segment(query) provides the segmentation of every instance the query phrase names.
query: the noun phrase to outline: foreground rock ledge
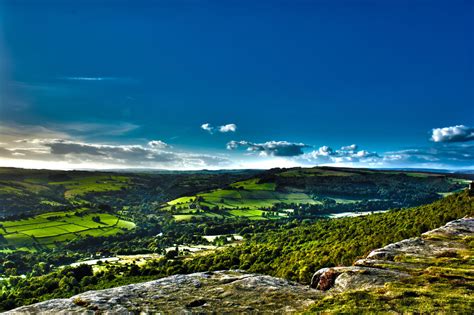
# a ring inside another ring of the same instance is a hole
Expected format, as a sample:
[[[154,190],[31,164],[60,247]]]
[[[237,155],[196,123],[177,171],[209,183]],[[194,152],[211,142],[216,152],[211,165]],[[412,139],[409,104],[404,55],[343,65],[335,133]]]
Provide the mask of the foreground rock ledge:
[[[410,272],[415,271],[423,267],[420,262],[427,259],[443,256],[449,257],[451,253],[455,253],[466,248],[461,239],[474,235],[474,218],[464,218],[458,220],[452,221],[441,227],[424,233],[419,237],[407,239],[394,243],[373,251],[364,259],[357,260],[353,266],[345,267],[336,267],[326,268],[319,270],[313,275],[310,286],[321,291],[343,292],[349,290],[359,290],[370,289],[384,286],[385,283],[399,280],[410,277]],[[403,257],[410,257],[418,259],[418,263],[405,263]]]
[[[6,313],[11,314],[27,313],[42,314],[107,313],[114,314],[121,313],[160,312],[172,314],[217,312],[222,313],[230,312],[235,313],[274,312],[281,313],[302,311],[312,304],[322,293],[304,286],[273,277],[254,274],[249,274],[239,271],[221,271],[206,273],[197,273],[186,275],[176,275],[153,281],[97,291],[91,291],[80,294],[67,299],[56,299],[18,308]]]

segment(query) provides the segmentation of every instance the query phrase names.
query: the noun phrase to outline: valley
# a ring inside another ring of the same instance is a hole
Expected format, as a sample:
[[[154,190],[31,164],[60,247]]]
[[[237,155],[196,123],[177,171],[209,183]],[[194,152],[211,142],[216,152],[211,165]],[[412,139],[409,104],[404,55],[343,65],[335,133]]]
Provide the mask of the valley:
[[[223,171],[132,173],[0,169],[1,212],[0,229],[0,309],[4,310],[50,298],[70,296],[85,290],[109,288],[124,284],[140,282],[177,274],[234,269],[278,277],[308,285],[313,272],[319,268],[349,263],[374,248],[420,233],[463,215],[472,214],[473,207],[464,190],[472,175],[320,167],[310,168],[274,169],[266,171]]]
[[[0,252],[10,252],[16,250],[34,251],[38,250],[78,246],[88,239],[104,242],[107,237],[111,242],[135,235],[151,238],[155,235],[164,232],[163,224],[174,234],[182,228],[181,236],[183,241],[178,241],[175,234],[156,249],[140,249],[146,252],[163,252],[166,246],[199,244],[205,245],[210,242],[203,237],[207,233],[198,224],[210,223],[215,234],[229,234],[245,232],[245,222],[249,221],[265,229],[269,226],[277,226],[290,220],[313,220],[326,217],[350,216],[416,205],[432,201],[459,190],[466,185],[466,179],[443,174],[412,172],[381,171],[322,167],[315,168],[274,169],[266,171],[166,173],[144,174],[137,173],[71,172],[55,171],[0,169],[0,213],[4,215],[0,222]],[[190,227],[189,234],[183,228]]]

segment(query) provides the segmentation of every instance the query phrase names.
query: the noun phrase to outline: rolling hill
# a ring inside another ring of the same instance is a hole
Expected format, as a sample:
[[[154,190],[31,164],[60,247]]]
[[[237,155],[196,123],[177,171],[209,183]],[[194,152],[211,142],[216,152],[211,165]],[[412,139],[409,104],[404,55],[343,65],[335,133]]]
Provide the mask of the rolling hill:
[[[466,186],[466,180],[443,174],[417,172],[385,171],[320,167],[310,168],[276,169],[268,171],[243,181],[238,181],[224,187],[184,196],[167,202],[161,205],[160,210],[169,211],[178,221],[202,218],[217,218],[246,217],[253,220],[278,219],[284,217],[290,217],[296,214],[326,215],[330,213],[385,210],[391,208],[412,206],[433,201],[445,195],[458,190]]]

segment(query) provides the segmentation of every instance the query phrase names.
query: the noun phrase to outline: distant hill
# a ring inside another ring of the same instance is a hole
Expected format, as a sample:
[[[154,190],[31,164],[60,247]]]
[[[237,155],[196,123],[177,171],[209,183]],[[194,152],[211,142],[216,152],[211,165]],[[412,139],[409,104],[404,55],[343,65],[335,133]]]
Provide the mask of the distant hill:
[[[218,189],[206,190],[194,195],[187,195],[168,201],[161,206],[161,210],[168,211],[178,220],[187,220],[203,218],[221,218],[246,217],[252,220],[264,220],[295,216],[322,216],[334,213],[374,211],[413,206],[434,201],[442,196],[466,187],[467,181],[453,174],[437,173],[415,171],[379,170],[352,168],[318,167],[310,168],[298,168],[272,169],[253,176],[246,180],[236,182]]]

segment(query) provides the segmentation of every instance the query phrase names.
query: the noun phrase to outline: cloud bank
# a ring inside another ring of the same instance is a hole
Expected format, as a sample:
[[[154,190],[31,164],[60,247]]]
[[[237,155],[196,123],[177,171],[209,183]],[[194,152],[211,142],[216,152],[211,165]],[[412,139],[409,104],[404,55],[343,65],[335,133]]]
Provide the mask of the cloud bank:
[[[462,145],[450,146],[446,145],[442,146],[432,147],[414,148],[390,152],[386,152],[383,157],[383,160],[389,164],[398,163],[411,165],[416,164],[444,165],[444,167],[448,167],[449,165],[460,166],[473,166],[474,158],[474,145],[470,144],[463,144]]]
[[[316,164],[351,163],[374,163],[378,162],[382,158],[375,152],[371,152],[364,150],[358,150],[358,146],[355,144],[353,144],[348,146],[344,146],[337,150],[335,150],[328,146],[323,146],[318,149],[302,155],[301,158],[304,161]]]
[[[431,141],[436,142],[443,142],[447,143],[452,142],[465,142],[469,141],[474,140],[474,128],[461,125],[454,126],[441,128],[436,128],[432,130]]]
[[[11,148],[0,147],[0,157],[12,159],[20,159],[50,161],[58,161],[67,162],[71,164],[78,165],[85,163],[92,164],[106,164],[112,166],[141,167],[174,168],[181,169],[209,168],[223,167],[231,162],[225,158],[203,154],[197,154],[185,152],[179,152],[171,150],[169,145],[159,140],[150,141],[146,146],[138,144],[130,145],[116,145],[89,143],[60,139],[22,139],[15,142],[22,147],[9,147]]]
[[[271,141],[263,143],[255,143],[247,141],[241,140],[243,141],[231,141],[227,143],[227,150],[235,150],[243,146],[249,152],[253,153],[257,153],[262,156],[267,156],[290,157],[304,154],[303,149],[311,146],[301,143],[293,143],[285,141]]]
[[[262,168],[277,167],[326,165],[360,167],[383,167],[454,168],[474,168],[474,144],[461,139],[471,139],[469,128],[462,125],[458,126],[434,129],[434,144],[385,152],[376,152],[359,148],[356,144],[343,146],[338,149],[325,145],[317,147],[304,143],[281,141],[270,141],[259,143],[244,140],[228,142],[226,148],[231,151],[246,153],[242,155],[228,153],[220,155],[211,152],[207,154],[178,150],[162,140],[145,140],[135,141],[129,140],[130,144],[111,142],[98,142],[102,133],[114,139],[125,139],[121,136],[140,127],[134,124],[117,122],[104,124],[94,123],[76,123],[42,126],[11,125],[5,124],[0,125],[0,165],[20,167],[44,168],[132,168],[195,169],[244,168],[255,167]],[[208,124],[204,124],[201,128],[219,131]],[[221,126],[231,131],[233,123]]]
[[[224,157],[176,150],[162,140],[152,140],[144,144],[107,144],[81,140],[77,140],[78,138],[62,131],[58,132],[44,127],[36,126],[31,127],[25,126],[0,126],[0,161],[2,165],[36,167],[45,165],[49,168],[116,168],[125,167],[129,168],[139,167],[173,169],[199,169],[208,168],[212,169],[228,167],[231,161]],[[120,131],[123,126],[119,126]]]

